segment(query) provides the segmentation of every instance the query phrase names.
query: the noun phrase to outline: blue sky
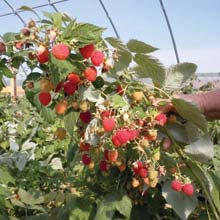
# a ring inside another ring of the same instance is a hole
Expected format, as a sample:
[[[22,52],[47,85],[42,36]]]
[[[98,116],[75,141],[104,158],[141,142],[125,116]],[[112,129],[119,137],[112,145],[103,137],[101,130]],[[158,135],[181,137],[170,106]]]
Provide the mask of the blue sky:
[[[220,72],[220,0],[163,0],[166,9],[173,29],[181,61],[190,61],[198,64],[198,72]],[[103,0],[116,26],[122,40],[125,42],[132,38],[138,39],[157,47],[161,49],[154,54],[167,66],[176,63],[175,58],[169,34],[161,8],[158,0]],[[103,36],[114,36],[114,32],[101,7],[98,0],[71,0],[55,6],[62,12],[68,12],[71,16],[76,17],[78,21],[92,23],[108,28]],[[14,15],[4,17],[0,17],[0,23],[1,25],[0,34],[10,31],[17,31],[21,29],[23,25]],[[23,5],[35,6],[41,4],[47,3],[47,0],[8,0],[17,8]],[[26,21],[30,18],[36,18],[31,12],[25,12],[20,14]],[[4,3],[0,3],[0,14],[11,11]],[[50,6],[45,8],[38,10],[39,14],[43,11],[53,10]]]

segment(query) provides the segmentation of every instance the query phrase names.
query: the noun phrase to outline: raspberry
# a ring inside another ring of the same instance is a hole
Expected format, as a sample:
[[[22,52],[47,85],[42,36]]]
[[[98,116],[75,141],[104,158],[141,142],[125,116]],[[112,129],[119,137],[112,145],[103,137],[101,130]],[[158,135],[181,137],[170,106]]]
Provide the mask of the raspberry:
[[[168,137],[164,138],[162,144],[163,150],[165,150],[165,151],[169,149],[172,144],[171,140],[169,139],[171,138],[166,138]]]
[[[118,151],[114,150],[109,150],[108,153],[108,160],[111,162],[116,162],[118,158]]]
[[[79,118],[80,116],[80,120],[85,123],[89,123],[91,119],[92,116],[90,112],[89,111],[87,112],[81,112]]]
[[[135,175],[138,176],[139,176],[140,172],[140,171],[143,167],[143,163],[141,161],[137,161],[133,163],[133,168],[132,168]]]
[[[121,146],[121,143],[118,139],[116,135],[116,134],[112,136],[112,142],[115,147],[117,147]]]
[[[116,133],[116,136],[118,140],[121,144],[123,144],[127,143],[130,139],[130,134],[128,130],[126,129],[120,129],[122,130],[118,130]]]
[[[99,166],[100,170],[103,171],[108,171],[109,170],[109,166],[106,160],[101,160]]]
[[[194,193],[194,188],[192,184],[185,184],[182,188],[183,193],[189,196],[192,196]]]
[[[139,131],[137,130],[128,130],[128,131],[130,135],[130,139],[129,140],[131,141],[135,139],[139,136]]]
[[[177,180],[173,180],[171,184],[171,188],[176,191],[181,191],[183,186],[183,183]]]
[[[121,85],[118,85],[116,89],[116,91],[119,95],[123,95],[124,94],[124,90]]]
[[[89,151],[90,147],[90,144],[89,143],[85,143],[81,142],[80,145],[80,150],[83,151]]]
[[[103,119],[105,117],[109,117],[113,114],[109,111],[107,109],[105,112],[104,110],[101,114],[101,118]]]
[[[84,72],[84,76],[87,80],[92,82],[96,80],[97,75],[97,71],[95,67],[91,66],[89,68],[88,66]]]
[[[140,167],[139,174],[142,178],[143,178],[147,177],[147,171],[146,167],[142,167],[141,169]]]
[[[51,100],[51,96],[49,92],[42,92],[40,93],[39,93],[38,97],[41,104],[45,106],[49,104]]]
[[[56,85],[55,91],[56,93],[60,91],[63,86],[63,82],[62,81],[60,82]]]
[[[58,102],[55,106],[55,110],[56,114],[60,115],[64,115],[67,109],[68,105],[67,101],[65,100]]]
[[[137,102],[141,102],[144,96],[144,93],[141,91],[134,91],[132,95],[133,100]]]
[[[6,52],[6,47],[4,43],[2,42],[0,42],[0,53],[2,53]]]
[[[57,35],[56,31],[52,29],[49,31],[49,32],[48,36],[50,40],[50,41],[54,41],[56,39]]]
[[[78,85],[79,81],[80,83],[80,78],[78,74],[76,73],[70,73],[68,76],[68,78],[69,82],[70,82],[75,85]]]
[[[165,114],[161,113],[162,114],[158,114],[155,118],[156,121],[158,121],[159,125],[164,126],[166,124],[167,120],[167,116]]]
[[[59,59],[60,60],[64,60],[69,56],[70,52],[68,46],[62,43],[56,45],[52,48],[51,52],[55,58]]]
[[[77,86],[73,84],[70,82],[66,82],[63,86],[63,87],[65,94],[70,95],[71,95],[77,90]]]
[[[82,161],[84,165],[89,165],[91,162],[92,161],[90,156],[87,154],[83,154],[82,157]]]
[[[102,51],[96,50],[94,51],[93,52],[91,56],[91,60],[93,64],[93,65],[98,66],[103,63],[104,59],[104,53]]]
[[[109,117],[104,117],[102,121],[102,125],[105,131],[108,132],[112,131],[115,127],[115,120],[113,118]]]
[[[42,64],[43,64],[49,61],[49,51],[46,49],[42,51],[37,53],[37,58],[39,63]]]
[[[106,150],[108,149],[104,150],[104,156],[105,160],[108,160],[108,150]]]
[[[79,49],[80,52],[84,59],[89,59],[87,58],[91,57],[92,54],[94,50],[95,49],[93,44],[91,44],[84,46],[84,47]]]

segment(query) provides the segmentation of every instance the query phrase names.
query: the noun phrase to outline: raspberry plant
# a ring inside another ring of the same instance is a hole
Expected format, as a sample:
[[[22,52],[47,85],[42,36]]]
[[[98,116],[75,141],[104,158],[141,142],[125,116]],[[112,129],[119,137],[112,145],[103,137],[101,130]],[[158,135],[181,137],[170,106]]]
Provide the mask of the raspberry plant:
[[[57,129],[54,136],[60,140],[66,139],[67,131],[70,142],[62,162],[55,160],[53,164],[56,168],[63,170],[60,181],[63,181],[62,197],[57,203],[57,197],[47,188],[41,188],[41,192],[38,196],[26,187],[26,191],[22,189],[18,190],[18,200],[8,200],[16,206],[27,208],[31,204],[32,215],[24,219],[92,219],[99,220],[122,219],[167,219],[171,216],[175,219],[192,219],[199,218],[220,219],[219,184],[218,168],[214,164],[215,153],[214,148],[207,134],[206,120],[194,104],[173,97],[188,84],[194,76],[196,69],[196,65],[192,63],[182,63],[165,69],[161,63],[150,54],[158,49],[140,41],[132,39],[126,44],[112,37],[102,38],[104,29],[88,23],[79,23],[65,14],[55,13],[45,13],[46,19],[41,21],[38,26],[33,20],[18,34],[8,33],[3,36],[5,51],[1,62],[5,69],[18,67],[25,64],[29,73],[23,85],[27,98],[37,109],[42,117],[49,123],[53,124],[60,120],[64,126]],[[172,112],[161,111],[161,107],[168,106],[171,102],[173,106]],[[55,149],[50,158],[55,158],[56,153]],[[32,204],[28,202],[29,197],[33,199]],[[41,208],[47,202],[47,209]],[[0,74],[7,75],[7,70]],[[54,211],[47,211],[48,207]]]

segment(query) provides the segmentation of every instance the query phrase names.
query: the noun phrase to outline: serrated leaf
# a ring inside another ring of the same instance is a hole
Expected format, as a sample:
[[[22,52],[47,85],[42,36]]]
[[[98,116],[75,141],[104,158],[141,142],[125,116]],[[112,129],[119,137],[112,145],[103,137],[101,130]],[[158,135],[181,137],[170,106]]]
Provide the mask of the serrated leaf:
[[[214,146],[211,141],[207,134],[195,142],[185,147],[185,151],[189,156],[190,154],[191,158],[196,160],[202,163],[207,163],[213,158],[214,154]]]
[[[73,32],[72,33],[72,39],[74,39],[74,41],[77,41],[78,46],[82,47],[92,42],[96,42],[100,40],[102,34],[105,29],[92,24],[86,23],[77,23],[79,24],[75,27]]]
[[[70,135],[70,136],[74,136],[73,135],[74,132],[75,126],[79,117],[79,113],[77,112],[72,112],[74,111],[67,113],[64,117],[64,122],[65,128]]]
[[[113,108],[123,108],[128,106],[128,104],[124,99],[123,97],[117,94],[116,94],[111,97],[111,101]]]
[[[0,62],[0,75],[3,75],[9,78],[12,78],[14,76],[11,70],[2,62]]]
[[[153,47],[150,45],[138,40],[132,39],[127,43],[127,45],[128,49],[132,52],[139,53],[150,53],[155,51],[158,50],[157,48]]]
[[[5,33],[2,38],[3,39],[5,43],[7,43],[11,41],[15,41],[16,39],[16,35],[17,37],[18,33],[10,32],[6,33]]]
[[[202,188],[204,188],[204,186],[209,193],[218,211],[219,210],[220,210],[220,196],[218,188],[217,188],[215,183],[212,177],[205,169],[198,165],[195,161],[190,160],[189,159],[188,164],[194,172],[195,174],[196,172],[196,177],[197,177],[199,182],[204,184],[201,184]]]
[[[69,220],[74,220],[79,219],[79,215],[80,216],[80,220],[88,220],[90,215],[90,213],[92,209],[92,203],[88,198],[84,198],[76,197],[74,200],[73,204],[73,208],[70,213],[69,218]]]
[[[172,207],[173,209],[178,215],[182,220],[187,220],[188,216],[194,211],[198,204],[198,201],[196,195],[190,196],[188,196],[181,192],[174,191],[171,187],[171,181],[168,181],[163,185],[162,190],[162,194],[163,196],[166,200]]]
[[[50,69],[52,82],[55,86],[56,85],[62,80],[65,79],[67,75],[75,70],[74,66],[72,65],[70,61],[66,60],[59,60],[55,58],[55,57],[51,55],[50,58]]]
[[[56,117],[55,117],[56,115],[54,111],[54,110],[51,109],[47,107],[43,106],[42,107],[41,111],[41,115],[48,123],[52,123],[51,124],[55,122]]]
[[[132,60],[132,55],[125,44],[121,43],[123,42],[116,38],[109,37],[104,39],[113,47],[117,49],[118,57],[118,61],[115,62],[114,67],[112,70],[112,72],[117,72],[122,70],[128,67],[130,64]]]
[[[193,123],[194,124],[204,132],[206,133],[207,129],[207,122],[205,119],[204,115],[202,115],[202,114],[198,108],[194,103],[186,101],[182,99],[178,99],[174,98],[172,100],[172,104],[173,104],[177,111],[180,115],[181,116],[187,120]]]
[[[166,78],[164,88],[167,89],[173,90],[176,89],[180,89],[184,87],[189,81],[193,76],[194,78],[197,67],[195,64],[191,63],[179,63],[181,64],[174,65],[167,69],[166,72]]]
[[[141,54],[136,54],[134,58],[134,61],[138,64],[139,68],[142,72],[142,78],[144,72],[146,75],[146,77],[150,77],[152,80],[155,86],[160,87],[162,87],[165,81],[165,72],[164,68],[160,62],[157,59],[147,55]],[[138,73],[136,73],[137,78],[138,77]]]
[[[61,35],[63,39],[67,39],[72,38],[72,33],[76,25],[75,21],[71,21],[67,26],[62,33],[62,35]]]
[[[21,201],[22,202],[26,204],[31,205],[40,204],[44,202],[44,198],[40,192],[41,191],[36,191],[34,190],[30,191],[26,191],[22,189],[19,189],[18,193],[20,197]]]
[[[4,184],[13,183],[15,183],[15,178],[10,174],[12,173],[10,173],[8,168],[1,165],[0,168],[0,173],[1,179],[0,177],[0,182]]]
[[[120,190],[107,194],[105,197],[98,206],[97,212],[95,218],[95,220],[101,220],[99,219],[106,220],[112,220],[115,212],[116,210],[122,214],[124,216],[128,218],[130,217],[131,211],[132,206],[130,198],[128,197],[124,191]]]

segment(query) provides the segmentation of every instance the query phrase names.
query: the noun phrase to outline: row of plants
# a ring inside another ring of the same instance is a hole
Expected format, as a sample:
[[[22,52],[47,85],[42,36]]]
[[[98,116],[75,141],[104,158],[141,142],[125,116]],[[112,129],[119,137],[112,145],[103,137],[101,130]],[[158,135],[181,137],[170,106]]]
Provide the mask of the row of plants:
[[[38,26],[33,20],[19,33],[6,33],[3,37],[4,53],[1,64],[8,70],[26,64],[28,75],[23,85],[28,100],[35,108],[22,99],[16,106],[22,106],[22,115],[7,107],[1,112],[8,120],[2,119],[2,131],[1,143],[4,143],[1,154],[15,158],[10,163],[3,159],[2,173],[7,177],[2,182],[2,218],[21,219],[92,219],[98,220],[125,219],[220,219],[219,186],[219,148],[214,146],[209,137],[207,123],[204,117],[193,103],[178,99],[174,95],[186,90],[189,82],[195,77],[196,65],[191,63],[182,63],[165,69],[161,63],[150,54],[158,49],[143,42],[134,39],[125,44],[119,40],[111,37],[102,39],[104,29],[88,23],[79,23],[65,14],[57,13],[45,13],[46,19],[42,20]],[[12,126],[12,134],[8,129]]]

